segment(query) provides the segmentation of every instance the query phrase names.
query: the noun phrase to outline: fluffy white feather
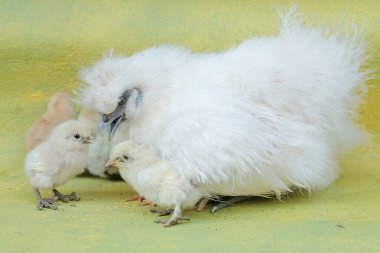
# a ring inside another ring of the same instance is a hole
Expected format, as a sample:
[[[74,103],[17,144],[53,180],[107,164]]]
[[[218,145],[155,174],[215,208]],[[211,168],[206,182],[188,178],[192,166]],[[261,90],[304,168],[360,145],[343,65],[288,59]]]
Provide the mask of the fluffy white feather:
[[[341,152],[351,150],[365,139],[365,133],[353,124],[367,74],[360,69],[365,59],[365,45],[360,34],[345,36],[302,25],[293,10],[281,16],[281,30],[277,36],[252,38],[225,52],[208,54],[193,53],[185,49],[172,46],[153,47],[128,57],[105,56],[100,62],[80,73],[85,84],[80,91],[81,103],[101,113],[108,114],[116,108],[119,96],[127,89],[139,88],[144,96],[138,106],[135,102],[137,94],[131,94],[125,110],[127,120],[119,127],[114,144],[130,138],[152,147],[164,159],[170,161],[186,178],[207,186],[212,193],[227,195],[257,195],[288,192],[292,186],[313,190],[327,186],[335,180],[338,172],[337,159]]]

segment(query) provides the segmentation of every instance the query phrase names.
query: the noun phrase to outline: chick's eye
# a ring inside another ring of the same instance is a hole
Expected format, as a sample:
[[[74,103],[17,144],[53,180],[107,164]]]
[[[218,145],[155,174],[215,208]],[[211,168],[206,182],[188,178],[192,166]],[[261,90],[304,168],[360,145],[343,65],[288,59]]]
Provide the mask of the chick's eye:
[[[128,156],[124,155],[124,159],[127,160],[129,159]]]
[[[77,139],[81,138],[80,137],[80,135],[78,134],[74,134],[74,138]]]

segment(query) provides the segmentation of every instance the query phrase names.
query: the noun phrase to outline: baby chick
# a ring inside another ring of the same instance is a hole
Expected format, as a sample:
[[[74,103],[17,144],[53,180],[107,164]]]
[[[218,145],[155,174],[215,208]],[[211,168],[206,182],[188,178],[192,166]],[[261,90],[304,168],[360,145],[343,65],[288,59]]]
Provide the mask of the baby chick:
[[[155,223],[163,223],[166,228],[176,224],[181,220],[190,220],[182,216],[182,209],[193,206],[203,197],[207,195],[199,186],[194,185],[183,177],[176,168],[166,161],[162,161],[159,157],[155,155],[153,151],[144,146],[133,141],[129,140],[121,143],[113,147],[111,151],[109,160],[106,165],[112,165],[118,167],[122,178],[130,184],[138,193],[146,199],[155,203],[159,206],[167,208],[174,208],[172,215],[166,222],[156,218]]]
[[[47,189],[52,189],[55,197],[64,202],[72,200],[80,200],[74,191],[69,195],[62,195],[55,187],[60,186],[70,179],[83,172],[86,166],[88,148],[87,144],[91,142],[91,131],[77,120],[69,120],[57,126],[46,141],[39,145],[27,155],[25,163],[25,173],[38,198],[37,209],[48,208],[57,209],[57,206],[53,204],[53,199],[43,199],[39,191],[40,188]]]
[[[59,124],[67,120],[74,119],[76,118],[76,114],[74,108],[71,103],[69,94],[66,92],[59,92],[54,95],[48,104],[47,110],[43,116],[32,124],[28,130],[25,137],[26,146],[29,151],[48,138],[53,129]]]

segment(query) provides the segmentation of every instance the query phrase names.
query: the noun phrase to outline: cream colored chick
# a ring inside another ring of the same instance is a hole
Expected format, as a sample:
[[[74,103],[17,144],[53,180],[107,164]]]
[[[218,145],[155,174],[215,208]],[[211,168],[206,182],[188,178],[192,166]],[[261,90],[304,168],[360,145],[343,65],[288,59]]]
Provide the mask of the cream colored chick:
[[[57,205],[53,204],[53,199],[43,199],[40,194],[39,189],[52,189],[55,197],[64,202],[72,200],[80,200],[74,191],[69,195],[63,195],[55,188],[63,184],[72,178],[81,173],[85,170],[87,158],[88,146],[92,139],[90,130],[76,120],[69,120],[57,126],[46,141],[39,145],[27,155],[25,163],[25,173],[38,198],[37,209],[48,208],[57,209]]]
[[[110,154],[110,158],[106,165],[112,165],[118,167],[122,178],[130,184],[139,195],[144,196],[144,198],[157,204],[158,206],[171,209],[174,208],[171,218],[166,221],[158,219],[155,220],[156,223],[163,223],[166,228],[175,224],[180,220],[190,220],[187,218],[182,217],[182,209],[194,206],[203,196],[207,195],[201,188],[194,185],[183,177],[181,175],[176,168],[166,161],[162,161],[159,157],[155,155],[153,151],[142,145],[130,140],[119,144],[113,147]]]
[[[53,129],[59,124],[67,120],[74,119],[76,118],[76,114],[73,106],[70,100],[70,95],[66,92],[59,92],[54,95],[48,104],[47,110],[43,116],[32,124],[28,130],[25,137],[26,146],[29,151],[48,138]]]

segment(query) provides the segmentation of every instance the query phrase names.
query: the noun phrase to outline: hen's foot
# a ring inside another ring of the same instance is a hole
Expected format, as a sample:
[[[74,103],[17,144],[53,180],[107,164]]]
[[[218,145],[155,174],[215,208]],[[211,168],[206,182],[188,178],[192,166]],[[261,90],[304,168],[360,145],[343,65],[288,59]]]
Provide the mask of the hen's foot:
[[[58,200],[63,201],[61,202],[68,203],[70,201],[78,201],[80,200],[80,196],[79,196],[74,192],[70,193],[72,194],[65,195],[61,194],[58,190],[54,189],[53,188],[54,198],[56,198]]]
[[[218,204],[212,208],[211,212],[214,213],[226,207],[233,205],[233,204],[245,201],[251,198],[250,196],[234,196],[236,197],[231,197],[231,198]]]
[[[173,210],[160,210],[153,208],[152,208],[148,210],[152,213],[158,214],[156,215],[158,216],[166,216],[172,214]]]

